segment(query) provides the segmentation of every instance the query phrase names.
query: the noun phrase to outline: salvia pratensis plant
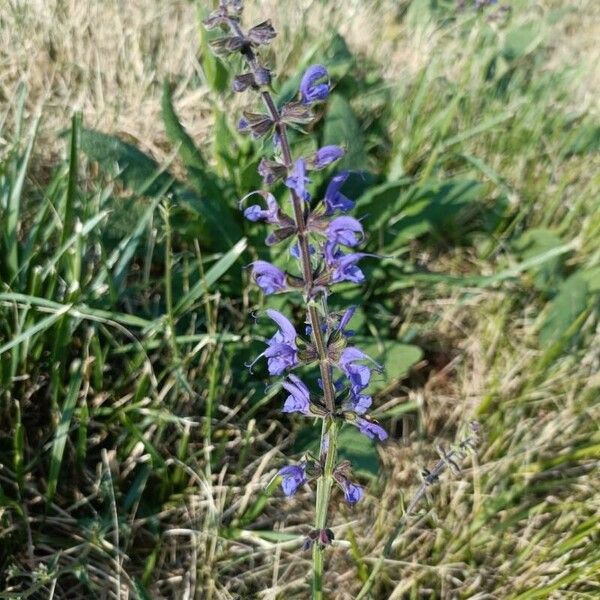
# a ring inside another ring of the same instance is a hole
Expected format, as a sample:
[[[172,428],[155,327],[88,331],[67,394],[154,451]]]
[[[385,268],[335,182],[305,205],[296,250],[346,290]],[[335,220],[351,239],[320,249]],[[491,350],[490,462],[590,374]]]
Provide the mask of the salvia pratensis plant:
[[[278,472],[284,494],[291,497],[305,483],[316,483],[315,525],[306,538],[304,546],[313,552],[313,598],[322,598],[323,552],[335,537],[328,525],[328,505],[336,486],[351,506],[363,498],[363,489],[353,478],[350,462],[337,460],[338,434],[342,423],[348,423],[370,438],[383,441],[388,437],[384,428],[367,414],[373,400],[365,391],[379,365],[352,343],[352,332],[347,328],[355,310],[352,306],[339,313],[328,310],[328,298],[338,282],[362,283],[365,278],[359,262],[369,255],[355,250],[364,238],[363,226],[359,220],[347,214],[355,203],[343,194],[342,187],[350,173],[342,171],[332,177],[322,199],[313,198],[311,192],[311,172],[329,167],[344,155],[344,149],[335,145],[324,146],[309,156],[293,156],[288,138],[288,126],[299,129],[315,120],[314,106],[327,100],[332,86],[326,68],[318,63],[307,68],[300,81],[297,99],[278,108],[270,92],[272,72],[260,59],[260,47],[270,43],[277,33],[267,20],[245,31],[240,24],[242,4],[237,0],[222,0],[218,8],[204,21],[207,29],[220,28],[225,34],[211,43],[218,56],[241,54],[246,71],[235,76],[232,88],[237,92],[252,90],[261,95],[262,111],[245,110],[238,124],[239,130],[257,139],[272,141],[273,155],[262,159],[258,168],[264,184],[263,189],[248,193],[241,203],[246,219],[267,223],[272,229],[264,242],[269,246],[288,242],[295,272],[287,272],[266,261],[258,260],[252,264],[252,278],[265,294],[301,293],[306,307],[305,329],[300,332],[285,315],[273,308],[265,311],[277,329],[263,351],[250,366],[265,358],[269,374],[281,378],[281,385],[287,394],[282,410],[287,413],[299,413],[322,423],[319,456],[306,455],[300,463],[285,466]],[[267,188],[282,180],[289,194],[290,204],[279,201]],[[319,367],[313,381],[302,380],[296,373],[298,368],[311,364]]]

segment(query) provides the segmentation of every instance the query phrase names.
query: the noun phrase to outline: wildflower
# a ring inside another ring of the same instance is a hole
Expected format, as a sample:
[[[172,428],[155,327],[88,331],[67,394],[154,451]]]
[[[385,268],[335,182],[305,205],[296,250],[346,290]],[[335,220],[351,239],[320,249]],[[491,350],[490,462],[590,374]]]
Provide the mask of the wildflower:
[[[298,197],[306,201],[310,201],[310,195],[305,187],[310,181],[306,176],[306,167],[304,159],[300,158],[294,163],[294,168],[285,182],[285,185],[296,193]]]
[[[350,398],[347,403],[348,407],[356,413],[361,415],[366,413],[366,412],[372,403],[372,397],[367,395],[362,394],[351,389],[351,393]]]
[[[310,407],[310,400],[309,391],[305,384],[296,375],[290,374],[287,379],[283,383],[283,387],[290,393],[285,402],[282,410],[287,413],[298,412],[308,415]]]
[[[324,198],[324,202],[326,209],[326,214],[331,215],[337,210],[344,212],[351,210],[354,206],[354,202],[341,193],[340,189],[349,176],[349,172],[343,171],[334,176],[331,180],[326,190]]]
[[[287,369],[292,367],[298,364],[296,340],[297,336],[295,329],[291,322],[282,314],[278,311],[273,309],[267,309],[266,314],[270,318],[279,326],[279,329],[271,339],[267,341],[267,348],[260,354],[256,358],[253,362],[247,365],[251,369],[254,364],[263,356],[267,358],[268,370],[270,375],[280,375]]]
[[[262,260],[259,260],[252,263],[253,272],[252,273],[253,277],[257,284],[266,295],[282,291],[286,289],[286,276],[284,272],[270,263]]]
[[[355,504],[363,498],[364,492],[362,487],[357,484],[350,482],[346,480],[344,487],[344,495],[347,502],[351,505]]]
[[[356,263],[368,254],[364,253],[357,253],[345,254],[334,245],[328,242],[325,247],[325,258],[327,263],[331,270],[331,283],[338,283],[344,281],[350,281],[355,283],[359,283],[363,282],[365,278],[363,273]]]
[[[340,244],[351,247],[355,246],[361,241],[364,236],[363,228],[360,222],[355,218],[348,216],[341,216],[334,219],[330,222],[326,232],[328,240],[331,244]]]
[[[301,463],[298,465],[289,465],[279,470],[278,475],[282,477],[281,486],[284,493],[287,497],[294,495],[300,486],[307,482],[307,479],[305,469],[305,463]]]
[[[344,151],[340,146],[334,145],[327,145],[316,151],[310,162],[311,168],[318,170],[320,170],[340,159],[344,155]]]
[[[378,439],[381,441],[385,441],[388,437],[387,433],[378,423],[361,417],[357,418],[355,423],[361,433],[362,433],[371,439]]]
[[[357,361],[373,360],[356,347],[347,347],[342,352],[339,361],[339,367],[344,373],[349,380],[353,391],[357,393],[366,388],[369,384],[371,376],[371,368]]]
[[[273,195],[267,192],[264,196],[267,206],[267,210],[263,209],[258,205],[254,205],[247,207],[244,211],[244,216],[249,220],[253,222],[260,221],[265,221],[272,224],[279,222],[279,207],[277,202]]]
[[[300,93],[302,101],[307,105],[316,101],[321,101],[326,99],[330,90],[330,85],[327,71],[325,67],[319,64],[310,66],[305,72],[300,83]]]

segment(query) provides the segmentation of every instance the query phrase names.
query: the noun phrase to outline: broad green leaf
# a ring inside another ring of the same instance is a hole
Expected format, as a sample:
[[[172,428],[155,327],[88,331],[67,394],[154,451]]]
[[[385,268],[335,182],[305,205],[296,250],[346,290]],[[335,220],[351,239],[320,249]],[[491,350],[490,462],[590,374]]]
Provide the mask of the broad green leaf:
[[[558,341],[576,319],[587,308],[589,293],[589,287],[584,277],[580,273],[576,273],[562,283],[557,294],[549,304],[545,319],[542,324],[540,330],[540,343],[544,345]]]
[[[181,123],[173,105],[171,88],[168,82],[164,81],[161,105],[162,116],[167,135],[173,143],[179,145],[179,153],[184,163],[188,167],[193,167],[197,169],[204,170],[206,165],[200,151]]]
[[[360,126],[352,108],[346,99],[339,94],[333,93],[329,99],[327,113],[325,120],[322,145],[336,144],[346,148],[346,153],[344,157],[338,164],[339,169],[361,170],[367,168],[367,157],[364,145],[364,138]]]
[[[200,49],[200,63],[206,82],[212,90],[218,93],[222,93],[227,90],[229,77],[227,69],[224,65],[214,54],[209,45],[209,40],[213,39],[221,35],[220,31],[210,31],[205,28],[201,21],[207,16],[209,11],[199,3],[198,5]]]
[[[91,159],[99,163],[101,167],[117,176],[128,188],[137,193],[152,197],[169,191],[174,180],[169,174],[162,172],[159,164],[153,159],[131,144],[123,141],[117,137],[82,127],[80,134],[80,148]]]
[[[373,477],[377,475],[379,468],[379,459],[377,451],[377,444],[366,436],[360,433],[357,428],[345,423],[338,436],[338,454],[339,460],[350,460],[355,473]],[[294,453],[301,454],[309,451],[315,456],[319,455],[320,433],[320,427],[304,427],[298,433],[293,448]]]
[[[367,391],[372,392],[394,383],[407,375],[411,367],[422,358],[424,352],[417,346],[403,343],[393,340],[379,340],[360,336],[356,336],[350,339],[350,343],[358,347],[384,367],[384,372],[379,375],[374,372],[371,384]]]
[[[563,242],[559,235],[551,230],[543,228],[527,229],[518,239],[513,242],[513,247],[520,259],[528,259],[547,251],[561,246]],[[549,291],[557,284],[557,280],[561,277],[562,266],[564,262],[564,255],[558,255],[545,262],[535,269],[531,269],[536,288],[542,291]]]

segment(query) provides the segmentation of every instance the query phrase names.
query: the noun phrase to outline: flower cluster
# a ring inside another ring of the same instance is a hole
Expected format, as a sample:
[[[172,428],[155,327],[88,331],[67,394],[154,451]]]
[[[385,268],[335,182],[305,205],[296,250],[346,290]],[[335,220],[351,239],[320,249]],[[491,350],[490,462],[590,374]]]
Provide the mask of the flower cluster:
[[[240,25],[241,3],[233,0],[224,0],[205,22],[208,28],[221,27],[228,33],[212,43],[218,54],[241,53],[249,70],[233,79],[233,91],[240,92],[253,89],[259,92],[264,105],[264,111],[246,110],[238,124],[239,131],[255,138],[272,138],[273,155],[262,159],[258,168],[264,184],[263,189],[249,194],[240,202],[246,219],[269,225],[270,231],[265,240],[267,247],[287,243],[290,258],[286,270],[262,259],[252,263],[252,277],[264,294],[302,293],[307,309],[305,331],[299,333],[291,321],[278,310],[268,309],[265,314],[277,327],[262,353],[249,366],[264,358],[270,375],[278,377],[286,394],[281,411],[318,419],[323,423],[320,457],[305,456],[299,464],[286,466],[279,471],[283,492],[289,497],[311,479],[324,486],[327,502],[331,482],[336,482],[348,504],[354,505],[363,497],[363,489],[352,479],[350,462],[336,463],[336,435],[343,423],[352,425],[369,438],[384,441],[388,434],[367,412],[373,401],[367,390],[374,374],[381,367],[351,342],[353,333],[348,327],[356,307],[351,307],[340,313],[329,313],[326,300],[336,285],[343,282],[362,283],[366,278],[359,264],[370,255],[356,250],[365,237],[361,221],[347,214],[355,205],[342,191],[349,176],[349,171],[341,171],[331,177],[322,198],[314,198],[312,186],[314,172],[330,167],[344,155],[344,147],[328,144],[308,156],[293,158],[287,136],[287,128],[305,125],[316,119],[315,105],[326,101],[332,88],[327,69],[319,64],[308,67],[301,78],[297,98],[278,109],[270,94],[271,70],[259,60],[256,49],[274,39],[275,31],[268,20],[244,32]],[[317,527],[308,538],[308,544],[327,545],[333,537],[317,517]],[[318,365],[320,376],[313,382],[299,378],[299,369],[312,364]],[[290,202],[280,201],[267,188],[278,183]]]

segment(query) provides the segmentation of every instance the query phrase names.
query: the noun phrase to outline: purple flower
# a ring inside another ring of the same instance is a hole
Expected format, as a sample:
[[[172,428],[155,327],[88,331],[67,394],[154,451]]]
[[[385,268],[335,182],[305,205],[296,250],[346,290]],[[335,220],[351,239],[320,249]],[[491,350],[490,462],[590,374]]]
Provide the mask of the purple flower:
[[[301,463],[300,465],[291,465],[284,467],[278,471],[278,475],[282,477],[281,487],[284,493],[287,497],[294,495],[299,487],[305,483],[306,483],[307,479],[305,471],[305,464]]]
[[[252,275],[257,284],[265,294],[269,295],[286,289],[286,277],[284,272],[270,263],[262,260],[259,260],[252,263]]]
[[[317,64],[308,67],[303,76],[299,86],[301,98],[303,103],[308,104],[326,99],[330,90],[330,86],[327,69],[322,65]]]
[[[374,422],[361,417],[359,417],[356,422],[360,432],[362,433],[371,439],[377,438],[381,441],[385,441],[388,437],[387,432],[378,424]]]
[[[305,187],[310,181],[306,176],[306,165],[304,159],[300,158],[295,163],[294,168],[285,182],[285,185],[289,188],[295,191],[298,197],[306,201],[310,201],[310,195]]]
[[[353,335],[354,332],[346,330],[348,324],[352,318],[355,312],[356,308],[355,306],[350,306],[352,307],[347,308],[343,314],[341,318],[338,326],[338,330],[348,336]]]
[[[373,360],[356,347],[348,346],[342,352],[338,363],[339,367],[350,381],[353,392],[358,393],[369,385],[371,374],[371,369],[358,361]]]
[[[361,241],[364,236],[363,228],[360,222],[355,218],[348,216],[340,216],[333,219],[330,223],[327,229],[327,235],[328,241],[332,244],[340,244],[351,247],[355,246]]]
[[[282,410],[286,413],[299,412],[305,415],[309,413],[310,401],[309,391],[305,384],[296,376],[292,374],[288,375],[288,379],[283,382],[283,386],[290,394],[285,402]]]
[[[279,222],[278,214],[279,212],[279,207],[276,200],[272,194],[268,193],[265,198],[268,207],[266,210],[261,208],[260,205],[254,205],[250,206],[244,210],[244,216],[249,220],[254,222],[259,221],[265,221],[268,223],[275,224]]]
[[[279,375],[289,368],[295,366],[298,362],[296,340],[297,335],[294,327],[290,321],[280,312],[273,309],[267,309],[266,314],[270,318],[279,326],[279,329],[273,337],[268,341],[266,350],[256,357],[254,361],[247,366],[250,368],[264,355],[267,359],[269,375]]]
[[[292,245],[291,244],[289,251],[291,256],[297,259],[300,259],[300,252],[299,245],[300,244],[296,243]],[[311,244],[309,244],[309,253],[310,255],[314,255],[316,251],[315,246]]]
[[[366,413],[366,412],[372,403],[372,397],[367,395],[362,394],[351,389],[351,396],[347,404],[350,409],[354,412],[361,415]]]
[[[297,335],[293,325],[283,314],[273,309],[267,309],[266,313],[272,320],[276,322],[280,329],[268,342],[268,347],[264,354],[268,359],[268,367],[270,375],[279,375],[287,368],[297,365],[296,340]]]
[[[312,160],[312,167],[317,170],[322,169],[341,158],[344,154],[344,150],[340,146],[334,145],[328,145],[318,149]]]
[[[327,187],[324,199],[327,214],[332,214],[337,210],[345,212],[353,208],[354,202],[341,193],[340,189],[349,176],[349,171],[343,171],[334,176]]]
[[[355,504],[363,498],[364,492],[362,487],[357,484],[347,481],[346,481],[344,485],[344,495],[347,502],[351,505]]]
[[[328,265],[331,269],[331,283],[338,283],[344,281],[350,281],[355,283],[359,283],[363,282],[365,278],[363,273],[356,263],[369,254],[363,253],[357,253],[345,254],[334,245],[328,242],[325,246],[325,258]]]

